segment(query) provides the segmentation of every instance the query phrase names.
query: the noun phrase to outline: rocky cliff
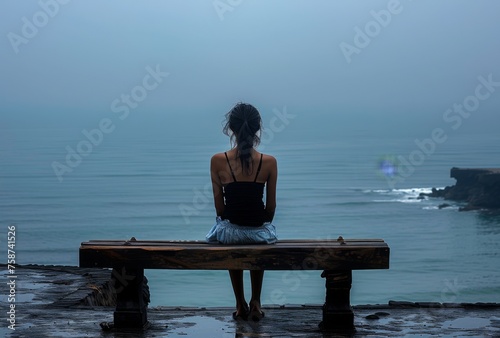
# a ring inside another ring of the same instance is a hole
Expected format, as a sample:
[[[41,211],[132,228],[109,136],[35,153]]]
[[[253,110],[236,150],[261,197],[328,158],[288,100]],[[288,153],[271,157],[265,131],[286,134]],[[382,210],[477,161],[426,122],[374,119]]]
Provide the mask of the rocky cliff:
[[[455,186],[449,186],[443,189],[432,189],[432,193],[428,194],[421,194],[422,196],[437,197],[441,197],[448,200],[463,201],[467,202],[467,205],[459,210],[492,209],[500,209],[500,168],[455,168],[451,168],[450,177],[457,179]]]

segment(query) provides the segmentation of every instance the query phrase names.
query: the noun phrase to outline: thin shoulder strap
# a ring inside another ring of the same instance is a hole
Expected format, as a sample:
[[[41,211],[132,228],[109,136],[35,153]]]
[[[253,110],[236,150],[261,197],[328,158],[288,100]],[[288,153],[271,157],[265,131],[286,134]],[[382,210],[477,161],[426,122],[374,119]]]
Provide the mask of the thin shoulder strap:
[[[230,169],[231,173],[232,176],[234,181],[236,182],[237,181],[231,166],[227,155],[227,152],[224,152],[226,159]]]
[[[262,163],[262,159],[263,155],[261,152],[260,160],[256,175],[254,181],[255,183],[257,179],[261,169]]]

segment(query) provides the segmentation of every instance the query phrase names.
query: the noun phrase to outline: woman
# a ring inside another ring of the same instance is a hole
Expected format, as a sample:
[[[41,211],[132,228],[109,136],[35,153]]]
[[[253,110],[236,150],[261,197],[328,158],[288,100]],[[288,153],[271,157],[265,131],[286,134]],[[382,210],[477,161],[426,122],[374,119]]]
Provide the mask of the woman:
[[[210,170],[217,218],[215,224],[206,236],[208,243],[237,244],[256,244],[260,243],[271,244],[277,241],[275,228],[272,222],[276,206],[277,162],[273,156],[261,154],[254,148],[259,144],[262,125],[261,117],[257,109],[251,105],[243,103],[239,103],[226,114],[226,124],[223,130],[226,135],[230,136],[232,149],[226,152],[215,154],[211,159]],[[229,272],[236,301],[236,310],[233,314],[234,319],[246,319],[250,316],[252,320],[257,321],[264,317],[260,300],[264,270],[250,270],[252,289],[252,296],[248,306],[244,297],[243,276],[243,270],[230,270]],[[264,188],[266,188],[266,202],[263,201]]]

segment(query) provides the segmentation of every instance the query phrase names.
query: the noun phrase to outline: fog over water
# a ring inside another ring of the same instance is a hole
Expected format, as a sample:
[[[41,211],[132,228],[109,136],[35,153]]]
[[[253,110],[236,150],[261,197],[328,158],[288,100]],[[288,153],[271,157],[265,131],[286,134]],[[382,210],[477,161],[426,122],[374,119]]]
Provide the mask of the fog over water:
[[[0,65],[0,129],[34,126],[88,128],[104,117],[120,120],[121,128],[167,124],[184,133],[220,116],[238,101],[251,102],[264,112],[285,106],[291,111],[301,113],[308,125],[319,123],[334,126],[385,128],[412,130],[412,123],[428,124],[430,130],[442,124],[456,125],[458,120],[467,121],[468,128],[488,128],[498,115],[500,71],[500,47],[498,40],[500,3],[486,0],[474,1],[449,0],[441,1],[237,1],[94,1],[41,0],[37,1],[5,1],[0,4],[0,47],[2,58]],[[480,77],[494,83],[491,93],[484,89],[476,92]],[[453,104],[465,104],[470,108],[461,113]],[[484,99],[464,101],[478,94]]]

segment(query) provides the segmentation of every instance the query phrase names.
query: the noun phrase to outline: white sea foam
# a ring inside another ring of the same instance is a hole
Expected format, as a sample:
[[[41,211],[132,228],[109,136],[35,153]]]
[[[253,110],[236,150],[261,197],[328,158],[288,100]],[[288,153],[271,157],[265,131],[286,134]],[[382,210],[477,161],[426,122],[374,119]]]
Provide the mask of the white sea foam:
[[[384,202],[392,202],[409,203],[419,203],[422,201],[418,199],[382,199],[384,200],[380,199],[378,200],[373,200],[373,202],[379,202],[377,203]]]
[[[432,188],[424,187],[422,188],[417,188],[395,189],[384,189],[364,190],[365,193],[369,193],[376,194],[383,196],[392,197],[387,199],[374,199],[373,202],[389,202],[412,203],[419,203],[424,199],[418,198],[421,193],[432,193]]]
[[[429,206],[425,206],[421,209],[426,210],[439,210],[443,209],[452,210],[458,210],[459,208],[459,206],[457,205],[450,205],[443,208],[440,208],[439,205],[431,205]]]

